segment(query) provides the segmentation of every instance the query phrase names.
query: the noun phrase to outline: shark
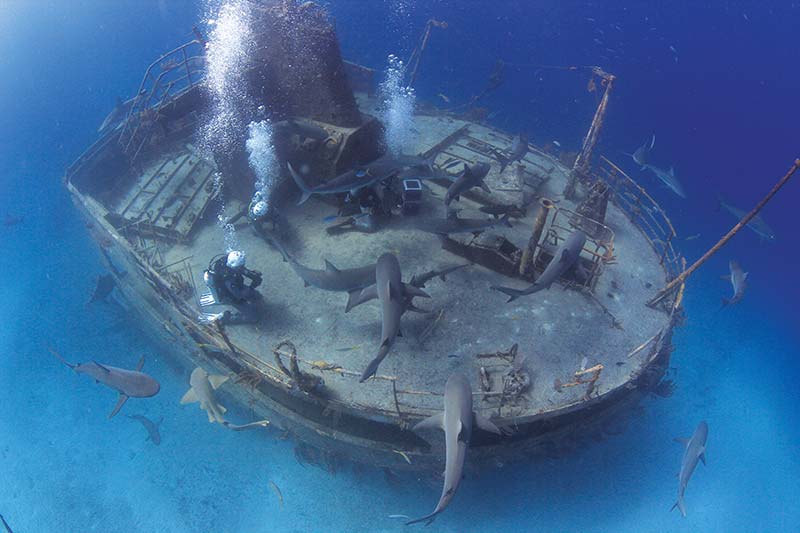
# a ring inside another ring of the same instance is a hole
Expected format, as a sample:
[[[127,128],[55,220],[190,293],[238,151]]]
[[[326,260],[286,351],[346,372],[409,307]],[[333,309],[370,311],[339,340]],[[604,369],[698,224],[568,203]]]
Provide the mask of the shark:
[[[201,409],[206,411],[210,423],[218,423],[231,430],[239,431],[256,427],[266,427],[271,423],[267,420],[262,420],[242,425],[235,425],[225,420],[224,415],[228,410],[216,399],[214,392],[229,379],[229,376],[214,374],[210,374],[201,367],[196,367],[190,376],[190,388],[179,401],[182,405],[199,402]]]
[[[510,222],[508,213],[500,218],[483,219],[463,218],[459,217],[454,213],[445,218],[414,217],[410,219],[404,219],[409,221],[408,226],[413,229],[442,236],[465,233],[479,234],[487,230],[501,225],[509,228],[513,227]]]
[[[520,133],[513,141],[510,150],[509,155],[504,155],[500,153],[494,153],[501,164],[500,172],[502,173],[508,165],[516,161],[521,161],[528,152],[528,141],[527,137],[524,133]]]
[[[48,349],[57,359],[77,373],[87,375],[99,383],[103,384],[119,393],[118,401],[108,418],[113,418],[120,410],[130,397],[145,398],[155,396],[160,390],[160,383],[150,376],[141,372],[145,360],[142,355],[134,371],[123,369],[99,363],[94,361],[87,363],[74,364],[67,361],[58,353],[52,349]]]
[[[346,311],[352,308],[351,302],[355,301],[362,289],[375,284],[375,263],[348,269],[339,269],[329,261],[325,260],[325,270],[317,270],[309,268],[301,264],[289,254],[281,243],[274,239],[269,239],[295,272],[303,281],[305,287],[312,286],[322,290],[348,293],[348,301]]]
[[[444,199],[445,206],[449,206],[454,199],[459,200],[461,194],[476,186],[481,187],[486,193],[490,193],[491,191],[484,181],[484,179],[491,168],[489,164],[484,162],[478,162],[470,166],[464,163],[464,169],[456,178],[447,190]]]
[[[651,164],[649,161],[649,156],[654,147],[656,137],[654,134],[648,143],[647,141],[632,154],[628,154],[642,170],[649,170],[673,192],[683,198],[687,198],[683,187],[675,175],[674,168],[664,169]]]
[[[399,263],[396,256],[390,253],[384,253],[379,258],[376,264],[375,275],[376,284],[362,291],[364,301],[372,300],[370,293],[374,291],[381,305],[382,324],[381,329],[381,341],[377,353],[364,371],[359,381],[363,383],[375,374],[379,365],[390,351],[397,337],[402,335],[400,329],[400,321],[404,312],[410,309],[417,310],[410,301],[415,296],[431,297],[424,291],[416,287],[402,283],[402,275]]]
[[[680,471],[678,475],[679,481],[678,497],[676,502],[670,510],[678,508],[682,515],[686,518],[686,512],[684,500],[684,495],[686,487],[699,461],[706,465],[706,459],[705,455],[708,430],[707,422],[701,421],[690,439],[674,439],[679,443],[684,444],[685,448],[684,454],[682,459]]]
[[[757,214],[748,222],[747,227],[756,233],[763,240],[772,241],[776,239],[776,235],[772,228],[767,224],[761,216]],[[740,220],[749,214],[745,211],[729,204],[725,200],[718,196],[719,206]]]
[[[106,301],[106,299],[111,293],[116,285],[115,278],[110,274],[101,274],[97,279],[95,288],[88,303],[91,304],[98,301]]]
[[[509,296],[508,303],[522,296],[529,295],[548,288],[566,272],[577,265],[581,250],[582,250],[586,240],[586,235],[581,231],[575,230],[556,251],[550,262],[541,275],[527,289],[519,290],[502,286],[492,286],[491,288]]]
[[[425,159],[417,156],[401,155],[397,156],[385,155],[365,165],[360,165],[335,177],[330,180],[315,187],[309,187],[291,163],[287,163],[292,178],[302,193],[298,205],[304,203],[311,196],[317,194],[321,195],[349,193],[353,194],[363,188],[368,187],[387,179],[398,176],[408,170],[421,175],[427,175],[433,172],[433,164],[432,159]]]
[[[138,415],[126,415],[128,418],[139,421],[148,433],[146,441],[148,440],[152,442],[156,445],[160,445],[161,439],[159,428],[164,419],[163,415],[158,422],[153,422],[145,416],[136,414]]]
[[[730,274],[721,277],[724,279],[730,281],[733,289],[733,294],[731,298],[722,298],[722,304],[723,307],[736,304],[743,298],[747,285],[748,272],[744,272],[738,262],[732,259],[729,263]]]
[[[214,391],[228,380],[229,376],[214,374],[209,374],[206,370],[201,367],[196,367],[192,372],[190,376],[190,388],[179,401],[182,405],[199,402],[201,409],[206,411],[210,423],[215,423],[225,424],[224,414],[228,411],[225,407],[219,403],[214,395]]]
[[[444,411],[423,420],[413,427],[413,431],[440,429],[445,432],[445,465],[443,489],[439,500],[433,512],[423,517],[409,521],[407,525],[428,521],[429,525],[437,515],[445,510],[454,496],[461,482],[466,454],[474,427],[500,435],[501,431],[492,421],[476,413],[473,408],[473,399],[470,383],[464,374],[457,372],[449,377],[445,385],[444,398]]]

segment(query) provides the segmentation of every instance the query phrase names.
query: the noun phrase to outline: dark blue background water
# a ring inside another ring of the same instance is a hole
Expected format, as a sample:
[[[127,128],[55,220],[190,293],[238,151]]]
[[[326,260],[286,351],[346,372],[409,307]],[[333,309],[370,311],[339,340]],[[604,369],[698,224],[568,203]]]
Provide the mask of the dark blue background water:
[[[0,216],[25,216],[23,223],[0,230],[0,511],[18,531],[326,531],[402,529],[387,514],[419,515],[433,506],[440,488],[423,482],[391,487],[378,473],[329,475],[295,464],[290,444],[262,434],[234,434],[206,424],[201,414],[177,405],[186,383],[118,307],[85,307],[96,274],[102,271],[96,252],[60,183],[64,168],[96,137],[96,128],[118,97],[133,94],[147,65],[162,52],[188,40],[192,24],[203,17],[205,6],[187,2],[9,2],[0,5]],[[434,30],[417,85],[419,98],[443,106],[442,92],[456,105],[482,89],[496,58],[508,62],[506,84],[484,100],[499,127],[528,133],[538,145],[557,140],[567,149],[576,149],[596,96],[585,91],[586,81],[530,65],[600,65],[619,77],[600,149],[652,190],[672,216],[681,237],[701,233],[701,238],[680,243],[688,260],[696,258],[735,222],[714,208],[718,192],[742,208],[752,206],[800,155],[797,131],[798,48],[792,30],[800,11],[787,1],[769,8],[755,2],[711,2],[699,7],[660,2],[412,2],[330,1],[346,57],[383,70],[389,52],[406,57],[428,17],[448,21],[448,30]],[[688,323],[676,334],[673,377],[679,385],[673,397],[645,402],[624,434],[586,448],[563,460],[491,471],[465,481],[450,509],[431,528],[446,531],[540,530],[545,531],[790,531],[800,525],[797,392],[799,354],[796,214],[800,185],[791,182],[763,213],[778,235],[777,242],[763,243],[749,230],[741,234],[690,281],[686,301]],[[165,390],[140,410],[152,418],[165,417],[161,447],[143,442],[142,428],[128,419],[106,420],[110,397],[55,365],[45,349],[48,343],[77,358],[131,362],[144,352]],[[689,434],[700,419],[709,421],[708,467],[699,467],[687,491],[688,518],[667,511],[673,502],[681,450],[671,437]],[[674,166],[689,196],[681,201],[623,156],[656,132],[655,163]],[[750,292],[739,306],[714,315],[729,286],[718,279],[730,258],[738,258],[750,275]],[[280,510],[267,480],[282,487],[286,507]]]

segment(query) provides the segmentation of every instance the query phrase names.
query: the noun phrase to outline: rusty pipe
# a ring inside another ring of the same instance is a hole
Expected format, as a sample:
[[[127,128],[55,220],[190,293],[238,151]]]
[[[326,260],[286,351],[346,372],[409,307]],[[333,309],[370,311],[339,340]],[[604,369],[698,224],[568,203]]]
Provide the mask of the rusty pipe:
[[[531,268],[533,264],[533,254],[538,244],[542,234],[547,217],[548,211],[555,207],[554,201],[543,197],[540,200],[540,206],[533,223],[533,227],[531,235],[521,257],[519,267],[519,275],[524,276],[530,264]]]

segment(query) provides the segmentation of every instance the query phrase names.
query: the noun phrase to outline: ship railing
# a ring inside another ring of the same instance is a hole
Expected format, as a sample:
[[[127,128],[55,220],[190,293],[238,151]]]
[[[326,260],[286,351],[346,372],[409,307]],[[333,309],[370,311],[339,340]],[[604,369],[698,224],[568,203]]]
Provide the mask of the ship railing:
[[[612,201],[618,208],[622,210],[631,221],[643,234],[658,255],[661,264],[665,269],[670,280],[678,276],[682,270],[682,256],[676,249],[674,245],[676,234],[673,224],[661,206],[639,185],[629,176],[615,164],[602,155],[599,164],[594,168],[595,178],[605,181],[613,191]]]
[[[164,54],[149,65],[123,125],[118,141],[125,155],[134,162],[148,142],[155,126],[160,111],[179,97],[200,84],[205,74],[205,66],[204,44],[195,39]]]
[[[161,268],[164,264],[163,250],[160,244],[161,240],[157,234],[154,226],[148,218],[142,216],[142,218],[124,225],[116,229],[128,242],[130,242],[135,252],[143,258],[147,264],[155,268]]]

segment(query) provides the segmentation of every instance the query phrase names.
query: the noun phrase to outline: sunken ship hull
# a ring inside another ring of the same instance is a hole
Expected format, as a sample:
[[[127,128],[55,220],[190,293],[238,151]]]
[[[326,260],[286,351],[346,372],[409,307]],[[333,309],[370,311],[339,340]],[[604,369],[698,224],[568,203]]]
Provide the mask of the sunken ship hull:
[[[304,459],[330,465],[341,459],[394,469],[438,470],[443,460],[441,440],[412,431],[414,424],[441,410],[443,385],[452,370],[464,371],[473,383],[475,409],[505,429],[504,435],[473,434],[469,461],[492,464],[566,453],[585,439],[601,436],[630,413],[632,406],[656,387],[668,367],[672,332],[681,317],[682,290],[656,305],[646,305],[656,287],[676,277],[683,261],[671,246],[675,230],[657,203],[608,159],[591,157],[614,78],[600,71],[606,91],[579,154],[570,166],[533,145],[521,160],[500,173],[497,154],[509,153],[513,136],[469,118],[429,109],[415,117],[421,133],[415,151],[445,169],[483,161],[494,165],[486,179],[492,194],[474,189],[459,200],[466,210],[528,204],[510,229],[494,227],[480,235],[424,235],[412,217],[439,212],[447,181],[431,179],[427,195],[393,213],[385,231],[337,233],[320,221],[319,212],[336,213],[340,198],[313,199],[299,207],[294,183],[286,175],[273,191],[274,202],[290,230],[293,252],[309,265],[337,255],[333,263],[368,264],[379,250],[393,250],[409,272],[426,272],[448,264],[471,265],[427,286],[433,305],[426,316],[407,319],[406,331],[375,377],[363,384],[358,379],[377,347],[378,309],[365,305],[343,318],[343,295],[306,288],[282,259],[243,219],[237,235],[248,252],[248,267],[264,271],[265,318],[259,327],[204,322],[203,272],[211,257],[223,250],[222,232],[215,219],[222,200],[246,210],[245,192],[253,187],[243,143],[224,156],[197,149],[197,136],[210,104],[204,84],[204,42],[194,41],[162,56],[149,68],[141,87],[117,126],[107,130],[68,170],[64,181],[125,302],[137,314],[143,328],[183,365],[235,376],[221,391],[257,419],[266,418],[297,441]],[[321,42],[326,85],[312,89],[298,73],[282,77],[268,66],[281,61],[280,50],[250,65],[246,75],[263,92],[267,78],[273,92],[284,96],[273,101],[273,123],[295,116],[330,136],[317,147],[293,133],[276,149],[285,161],[304,154],[315,176],[322,181],[382,152],[376,99],[370,95],[370,71],[341,61],[333,32],[318,15],[271,13],[267,17],[311,17],[304,42]],[[580,258],[588,276],[563,278],[549,290],[506,304],[503,295],[488,289],[490,284],[520,286],[536,279],[570,232],[580,228],[589,236]],[[315,76],[321,65],[309,65],[309,76]],[[291,95],[301,87],[316,94]],[[313,110],[297,102],[314,101]]]

